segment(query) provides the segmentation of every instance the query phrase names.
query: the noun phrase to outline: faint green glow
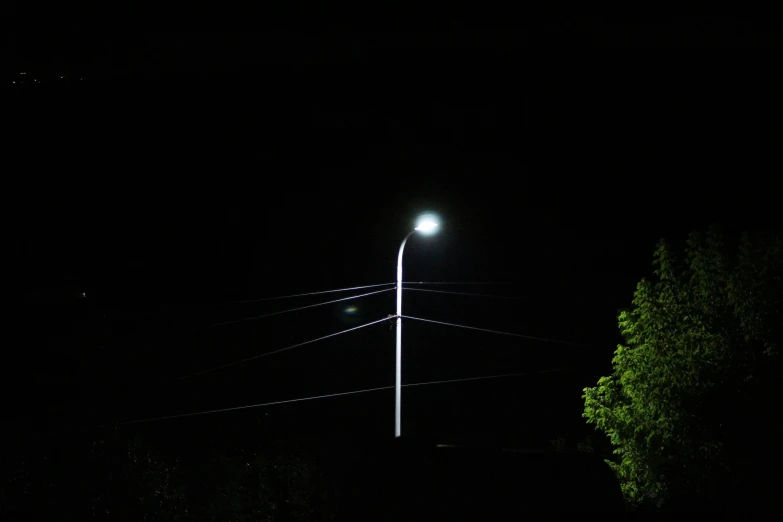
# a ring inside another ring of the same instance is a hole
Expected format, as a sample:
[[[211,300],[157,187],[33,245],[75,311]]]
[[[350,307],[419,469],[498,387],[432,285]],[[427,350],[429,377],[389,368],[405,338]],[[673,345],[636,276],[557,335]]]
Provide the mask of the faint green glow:
[[[358,310],[359,309],[355,306],[348,306],[344,311],[345,313],[350,314],[355,314]]]

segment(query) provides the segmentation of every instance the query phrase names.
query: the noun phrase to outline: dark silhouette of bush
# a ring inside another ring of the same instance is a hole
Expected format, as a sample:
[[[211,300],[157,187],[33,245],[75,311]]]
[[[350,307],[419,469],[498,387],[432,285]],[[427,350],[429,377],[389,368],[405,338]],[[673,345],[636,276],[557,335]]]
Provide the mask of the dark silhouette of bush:
[[[498,449],[459,447],[440,447],[429,443],[401,440],[393,444],[365,448],[363,457],[351,470],[341,511],[343,520],[443,520],[456,519],[497,520],[532,514],[541,517],[554,517],[569,513],[590,512],[624,514],[625,506],[619,484],[608,465],[597,455],[579,452],[574,453],[505,451]]]

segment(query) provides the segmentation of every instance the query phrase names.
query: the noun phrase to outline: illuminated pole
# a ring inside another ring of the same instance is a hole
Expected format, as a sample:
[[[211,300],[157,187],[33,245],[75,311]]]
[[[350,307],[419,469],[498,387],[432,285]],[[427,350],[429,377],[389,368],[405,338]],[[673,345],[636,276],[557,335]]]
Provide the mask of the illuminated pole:
[[[416,230],[409,233],[403,240],[399,250],[397,268],[397,284],[396,288],[397,292],[396,309],[396,366],[395,389],[395,437],[401,437],[401,369],[402,348],[401,350],[402,336],[401,328],[402,322],[401,318],[402,308],[402,263],[404,247],[408,239]]]
[[[417,231],[424,232],[431,232],[439,225],[431,220],[424,220],[415,229],[406,235],[399,248],[397,268],[397,283],[396,288],[397,292],[396,309],[396,365],[395,388],[395,438],[401,437],[401,377],[402,367],[401,363],[402,355],[402,334],[401,330],[402,320],[402,285],[403,279],[402,264],[404,247],[408,239],[412,235]]]

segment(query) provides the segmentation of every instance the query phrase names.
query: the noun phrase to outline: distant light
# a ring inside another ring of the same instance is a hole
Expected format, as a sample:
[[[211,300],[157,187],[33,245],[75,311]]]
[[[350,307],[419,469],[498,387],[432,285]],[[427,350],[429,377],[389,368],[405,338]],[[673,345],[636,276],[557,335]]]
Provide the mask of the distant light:
[[[20,72],[20,75],[25,75],[28,73],[24,72]]]
[[[355,306],[349,306],[343,311],[348,314],[355,314],[358,310],[359,309]]]

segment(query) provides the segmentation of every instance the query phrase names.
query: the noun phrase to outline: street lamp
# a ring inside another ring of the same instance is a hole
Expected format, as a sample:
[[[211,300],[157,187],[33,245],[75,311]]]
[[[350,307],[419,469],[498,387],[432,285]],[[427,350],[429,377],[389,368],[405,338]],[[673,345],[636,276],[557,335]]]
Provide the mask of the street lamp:
[[[396,366],[395,389],[395,437],[399,438],[401,434],[401,361],[402,351],[401,346],[402,336],[401,332],[402,294],[402,284],[403,280],[402,269],[402,263],[404,247],[407,241],[414,233],[418,232],[427,235],[434,233],[437,229],[438,225],[434,216],[428,215],[420,218],[415,229],[408,233],[403,240],[399,248],[397,270],[397,283],[396,287],[397,293],[396,316]]]

